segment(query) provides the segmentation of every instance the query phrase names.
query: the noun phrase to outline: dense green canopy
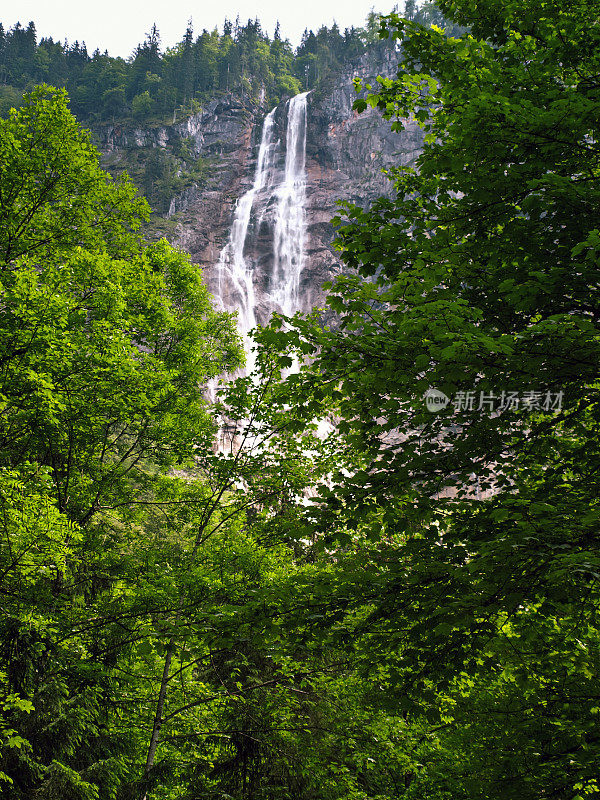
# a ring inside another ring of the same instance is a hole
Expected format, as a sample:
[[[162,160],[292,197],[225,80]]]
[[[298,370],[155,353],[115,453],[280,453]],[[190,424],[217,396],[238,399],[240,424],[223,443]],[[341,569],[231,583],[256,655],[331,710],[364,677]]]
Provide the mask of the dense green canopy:
[[[366,210],[346,204],[338,220],[337,244],[347,269],[330,287],[327,313],[277,321],[258,333],[257,373],[232,382],[209,407],[206,384],[241,365],[242,351],[231,316],[215,310],[195,265],[164,241],[148,246],[138,233],[149,210],[126,177],[115,183],[99,167],[97,153],[69,111],[64,91],[39,86],[0,126],[0,797],[12,800],[398,800],[527,800],[598,797],[599,636],[599,249],[600,1],[587,0],[440,0],[439,5],[383,19],[385,47],[401,41],[404,57],[397,79],[380,79],[355,108],[378,107],[397,131],[412,117],[425,128],[426,144],[416,168],[393,171],[396,194]],[[317,436],[317,421],[325,415],[336,424],[328,437]],[[287,375],[295,354],[307,361],[298,373]]]
[[[317,32],[306,30],[299,47],[294,50],[288,40],[282,37],[279,25],[271,38],[262,28],[258,19],[232,23],[226,19],[221,31],[204,29],[196,37],[190,22],[181,41],[163,50],[158,29],[154,26],[127,60],[97,51],[90,55],[84,42],[62,43],[45,37],[38,40],[34,21],[23,27],[19,22],[6,32],[0,22],[0,114],[19,98],[21,91],[43,81],[67,88],[75,111],[80,117],[95,121],[171,119],[175,114],[181,116],[198,110],[200,102],[232,92],[252,100],[275,105],[281,98],[332,80],[348,62],[359,57],[368,49],[386,47],[377,38],[378,16],[372,11],[365,28],[350,27],[342,33],[335,22],[331,27],[321,26]]]

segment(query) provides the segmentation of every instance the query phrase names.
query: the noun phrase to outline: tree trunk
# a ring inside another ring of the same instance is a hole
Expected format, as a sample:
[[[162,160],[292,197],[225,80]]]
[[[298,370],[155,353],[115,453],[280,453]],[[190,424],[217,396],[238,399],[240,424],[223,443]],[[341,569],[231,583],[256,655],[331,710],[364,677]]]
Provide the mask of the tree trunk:
[[[158,746],[163,719],[163,714],[165,703],[173,651],[175,647],[175,640],[172,638],[167,646],[157,705],[155,713],[152,733],[149,745],[143,778],[144,778],[144,785],[143,794],[140,800],[147,800],[147,791],[146,787],[149,776],[154,763],[156,752]]]

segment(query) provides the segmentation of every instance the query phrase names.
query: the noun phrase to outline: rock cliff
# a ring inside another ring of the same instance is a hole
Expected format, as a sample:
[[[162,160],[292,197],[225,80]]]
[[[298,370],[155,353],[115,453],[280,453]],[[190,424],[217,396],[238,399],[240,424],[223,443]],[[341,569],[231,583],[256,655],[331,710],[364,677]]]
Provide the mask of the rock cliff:
[[[408,122],[402,134],[392,132],[389,124],[372,108],[359,115],[351,108],[356,96],[353,80],[356,76],[371,83],[378,74],[395,75],[397,56],[390,49],[368,54],[345,71],[332,89],[309,93],[306,106],[305,228],[303,268],[300,277],[298,305],[303,311],[323,303],[322,283],[340,271],[339,259],[332,247],[333,229],[330,220],[335,214],[338,200],[350,200],[365,207],[381,194],[390,194],[391,184],[381,170],[396,165],[413,163],[420,151],[423,137],[416,123]],[[208,165],[202,183],[192,182],[172,197],[164,220],[156,222],[156,230],[191,254],[192,260],[203,268],[208,286],[231,309],[237,301],[219,273],[219,257],[228,242],[237,201],[253,187],[266,109],[244,98],[229,96],[208,104],[201,112],[178,124],[146,130],[107,126],[99,133],[100,147],[109,166],[119,164],[119,155],[137,149],[160,148],[175,151],[184,139],[195,155]],[[257,322],[264,322],[275,306],[268,296],[272,273],[277,191],[252,207],[243,254],[252,266]],[[286,107],[284,103],[272,114],[274,128],[272,170],[281,174],[285,168]],[[268,184],[258,192],[268,191]]]

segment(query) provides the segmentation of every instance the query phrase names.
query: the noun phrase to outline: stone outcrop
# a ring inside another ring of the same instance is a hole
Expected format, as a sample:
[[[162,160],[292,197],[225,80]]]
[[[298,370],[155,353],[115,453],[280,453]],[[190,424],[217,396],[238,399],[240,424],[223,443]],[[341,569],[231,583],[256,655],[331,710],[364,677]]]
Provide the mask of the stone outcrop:
[[[182,139],[190,140],[197,155],[221,155],[236,147],[237,139],[240,129],[256,111],[256,106],[247,99],[229,95],[221,99],[211,101],[199,112],[178,123],[167,125],[148,127],[132,127],[121,125],[104,125],[97,132],[100,150],[105,153],[118,149],[172,146]]]

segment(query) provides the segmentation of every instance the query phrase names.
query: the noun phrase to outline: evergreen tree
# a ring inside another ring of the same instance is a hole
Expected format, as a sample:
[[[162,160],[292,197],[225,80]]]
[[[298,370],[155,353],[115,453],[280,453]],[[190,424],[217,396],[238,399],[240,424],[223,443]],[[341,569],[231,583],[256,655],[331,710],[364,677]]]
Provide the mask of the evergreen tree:
[[[182,103],[184,104],[193,96],[195,87],[195,63],[193,45],[193,34],[192,21],[190,20],[186,29],[183,41],[183,47],[181,61],[181,79]]]

